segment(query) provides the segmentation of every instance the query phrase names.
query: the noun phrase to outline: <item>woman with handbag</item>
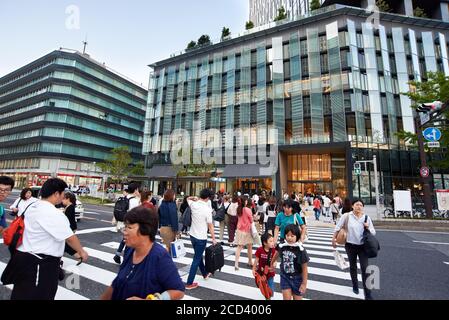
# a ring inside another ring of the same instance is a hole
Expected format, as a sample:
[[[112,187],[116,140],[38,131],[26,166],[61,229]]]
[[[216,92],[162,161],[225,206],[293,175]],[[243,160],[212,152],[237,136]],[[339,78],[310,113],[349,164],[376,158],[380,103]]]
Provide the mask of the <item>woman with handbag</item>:
[[[363,237],[365,228],[368,228],[372,235],[376,234],[372,221],[370,217],[365,216],[364,211],[364,202],[358,199],[353,202],[353,211],[344,214],[335,227],[335,232],[332,241],[332,245],[335,249],[337,247],[337,243],[341,245],[345,244],[345,248],[350,264],[350,273],[353,286],[353,291],[355,294],[359,294],[357,271],[357,257],[359,258],[362,275],[363,286],[366,300],[372,300],[371,292],[366,285],[367,276],[366,271],[368,264],[368,257],[364,250],[363,241]]]

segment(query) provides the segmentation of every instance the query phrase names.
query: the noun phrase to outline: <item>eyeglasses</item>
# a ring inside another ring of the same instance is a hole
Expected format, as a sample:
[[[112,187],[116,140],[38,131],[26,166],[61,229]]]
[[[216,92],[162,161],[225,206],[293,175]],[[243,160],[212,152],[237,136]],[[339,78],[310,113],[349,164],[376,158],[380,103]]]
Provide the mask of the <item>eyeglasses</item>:
[[[11,189],[4,189],[0,188],[0,193],[7,193],[11,192]]]

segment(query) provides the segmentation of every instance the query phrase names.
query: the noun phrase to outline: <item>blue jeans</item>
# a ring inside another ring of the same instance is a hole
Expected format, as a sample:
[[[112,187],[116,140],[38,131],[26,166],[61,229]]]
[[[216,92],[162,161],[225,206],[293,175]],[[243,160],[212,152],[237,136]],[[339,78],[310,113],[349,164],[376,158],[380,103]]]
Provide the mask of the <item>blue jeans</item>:
[[[207,242],[207,240],[199,240],[195,238],[192,236],[190,236],[192,245],[194,250],[194,255],[191,267],[189,272],[189,276],[187,281],[187,285],[189,285],[193,283],[198,267],[199,267],[201,272],[203,276],[207,276],[207,274],[203,260],[203,254],[206,248]]]
[[[314,208],[314,211],[316,220],[319,220],[320,214],[320,209],[318,209]]]
[[[268,285],[272,290],[273,294],[271,295],[274,296],[275,289],[274,288],[274,277],[270,277],[272,278],[268,278],[267,281]]]

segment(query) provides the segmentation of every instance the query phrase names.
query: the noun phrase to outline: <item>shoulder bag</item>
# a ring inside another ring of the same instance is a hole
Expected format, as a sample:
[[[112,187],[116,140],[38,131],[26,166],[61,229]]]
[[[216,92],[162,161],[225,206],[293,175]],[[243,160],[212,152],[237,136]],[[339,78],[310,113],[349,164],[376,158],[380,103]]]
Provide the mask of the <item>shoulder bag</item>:
[[[344,225],[343,226],[338,233],[336,239],[337,244],[341,245],[345,245],[347,240],[348,227],[349,217],[350,219],[349,213],[347,213],[341,218],[344,219],[345,219]],[[344,216],[346,215],[346,217]]]

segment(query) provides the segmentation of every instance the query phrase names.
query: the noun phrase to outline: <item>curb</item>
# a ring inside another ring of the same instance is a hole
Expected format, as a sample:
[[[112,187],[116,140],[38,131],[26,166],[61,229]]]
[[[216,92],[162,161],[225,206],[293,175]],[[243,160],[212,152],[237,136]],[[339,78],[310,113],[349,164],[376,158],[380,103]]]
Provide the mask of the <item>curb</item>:
[[[378,221],[374,221],[375,228],[378,229],[392,230],[409,231],[419,231],[442,232],[449,232],[449,221],[442,221],[438,222],[434,221]]]

